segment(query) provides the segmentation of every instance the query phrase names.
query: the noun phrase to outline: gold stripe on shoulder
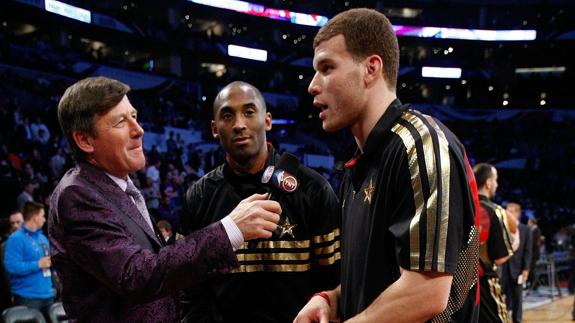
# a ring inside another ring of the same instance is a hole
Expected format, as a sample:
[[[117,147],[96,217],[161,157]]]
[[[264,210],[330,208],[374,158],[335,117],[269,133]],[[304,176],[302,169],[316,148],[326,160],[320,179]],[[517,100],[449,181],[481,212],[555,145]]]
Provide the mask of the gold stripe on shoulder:
[[[340,236],[340,230],[341,229],[337,228],[332,231],[332,232],[322,235],[315,236],[312,238],[312,242],[315,243],[319,243],[331,241],[335,240],[336,238]]]
[[[340,248],[340,241],[336,241],[334,242],[328,246],[317,248],[314,249],[314,254],[316,255],[320,255],[329,254],[333,253],[336,249]]]
[[[269,264],[241,265],[239,267],[235,268],[230,271],[232,273],[239,273],[262,272],[304,272],[309,270],[311,266],[308,262],[307,264],[273,264],[275,265]]]

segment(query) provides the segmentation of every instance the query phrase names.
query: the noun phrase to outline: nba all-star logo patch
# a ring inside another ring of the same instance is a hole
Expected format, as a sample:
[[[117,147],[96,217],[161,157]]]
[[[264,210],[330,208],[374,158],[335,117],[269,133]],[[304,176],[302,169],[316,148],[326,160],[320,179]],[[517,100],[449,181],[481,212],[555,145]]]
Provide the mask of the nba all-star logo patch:
[[[375,190],[375,186],[373,186],[372,179],[373,178],[370,178],[369,185],[365,188],[363,189],[364,197],[363,202],[366,202],[367,204],[371,204],[372,199],[372,195]]]

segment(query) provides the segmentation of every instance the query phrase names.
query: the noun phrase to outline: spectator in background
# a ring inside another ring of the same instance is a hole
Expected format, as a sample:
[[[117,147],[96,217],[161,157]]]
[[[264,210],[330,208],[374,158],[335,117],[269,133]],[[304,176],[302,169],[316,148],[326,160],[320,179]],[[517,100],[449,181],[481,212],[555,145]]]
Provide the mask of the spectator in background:
[[[16,210],[10,213],[9,220],[10,228],[9,235],[10,235],[14,232],[20,228],[24,221],[23,215],[21,211],[20,210]]]
[[[42,142],[44,143],[49,141],[50,137],[50,132],[47,126],[42,122],[41,117],[38,116],[33,123],[30,124],[31,138],[34,141]]]
[[[46,221],[44,207],[41,203],[28,202],[24,204],[23,212],[24,224],[9,237],[6,243],[4,262],[5,269],[8,273],[15,305],[22,305],[42,311],[47,318],[47,309],[54,301],[55,292],[52,283],[51,262],[48,239],[43,233],[41,229]]]
[[[161,156],[157,148],[157,145],[154,144],[149,152],[148,152],[147,156],[147,160],[150,166],[151,165],[156,165],[157,161],[161,160]]]
[[[58,179],[63,175],[66,162],[66,156],[63,148],[58,148],[57,152],[51,158],[49,164],[50,170],[53,177]]]
[[[532,237],[530,229],[527,225],[520,223],[521,213],[521,205],[517,203],[508,203],[506,209],[507,213],[515,219],[519,225],[517,230],[519,245],[512,257],[502,265],[502,287],[503,291],[506,296],[506,301],[507,307],[512,313],[512,319],[513,323],[518,323],[522,321],[523,303],[523,286],[526,282],[529,276],[529,270],[531,262],[532,252]]]
[[[0,245],[0,311],[4,309],[13,305],[11,291],[11,287],[9,279],[8,274],[4,266],[4,257],[6,246],[6,242],[10,235],[20,228],[23,222],[23,215],[19,210],[15,210],[10,213],[9,218],[9,224],[10,226],[8,230],[2,238]]]
[[[175,235],[173,235],[173,232],[171,224],[167,221],[165,220],[161,220],[157,222],[158,231],[159,230],[166,243],[166,245],[170,245],[174,244],[176,240]]]
[[[173,158],[177,148],[177,146],[176,142],[174,138],[174,132],[170,130],[168,139],[166,141],[166,147],[168,155],[171,158]]]
[[[171,200],[170,196],[162,193],[161,195],[159,207],[155,209],[150,209],[157,220],[164,220],[170,223],[172,227],[176,228],[180,228],[180,219],[179,215],[180,211],[180,208],[176,208],[171,205]]]
[[[150,182],[150,184],[156,186],[159,190],[160,184],[160,173],[161,161],[159,158],[153,162],[153,164],[151,160],[146,170],[146,177]]]
[[[537,276],[537,274],[535,270],[537,261],[538,261],[541,255],[540,249],[542,244],[542,235],[541,230],[537,224],[537,220],[534,216],[530,216],[527,223],[530,229],[532,237],[532,254],[529,272],[531,273],[528,278],[529,288],[535,288],[535,283]]]
[[[146,202],[146,205],[149,210],[154,209],[159,209],[161,196],[159,185],[154,185],[150,178],[146,177],[144,180],[144,185],[142,185],[142,194]]]
[[[28,180],[23,183],[23,188],[22,192],[18,195],[17,200],[17,206],[19,210],[23,210],[23,208],[26,202],[33,202],[34,200],[34,193],[36,186],[33,182],[32,182]]]

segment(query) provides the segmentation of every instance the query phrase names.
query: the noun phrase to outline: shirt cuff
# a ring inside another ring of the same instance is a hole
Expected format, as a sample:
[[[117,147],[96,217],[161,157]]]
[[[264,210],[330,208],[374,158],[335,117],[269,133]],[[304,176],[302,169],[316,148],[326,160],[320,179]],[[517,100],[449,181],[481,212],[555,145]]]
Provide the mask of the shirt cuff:
[[[225,216],[221,221],[222,225],[223,225],[232,246],[234,250],[239,249],[242,245],[244,241],[244,238],[242,233],[239,228],[236,224],[230,217],[231,216]]]

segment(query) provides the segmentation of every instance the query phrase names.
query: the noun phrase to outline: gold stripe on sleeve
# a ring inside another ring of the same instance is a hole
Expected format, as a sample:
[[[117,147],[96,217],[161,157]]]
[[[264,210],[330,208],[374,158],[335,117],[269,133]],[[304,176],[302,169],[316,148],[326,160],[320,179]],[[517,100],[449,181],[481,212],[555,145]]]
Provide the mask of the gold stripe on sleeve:
[[[432,117],[426,116],[427,119],[434,128],[438,136],[439,146],[440,163],[441,169],[439,173],[441,182],[441,190],[438,194],[441,198],[440,202],[441,204],[438,216],[440,222],[439,243],[437,250],[438,253],[437,258],[438,272],[445,272],[445,265],[447,237],[449,220],[450,192],[450,181],[451,171],[450,167],[449,144],[445,135],[445,134]]]
[[[424,200],[422,192],[422,186],[419,171],[419,166],[417,162],[417,153],[415,147],[415,142],[414,138],[408,129],[404,126],[398,123],[392,129],[402,140],[406,150],[411,178],[412,189],[414,193],[415,213],[410,223],[410,263],[411,269],[419,269],[420,250],[419,235],[419,224],[424,205]]]
[[[438,194],[437,179],[436,177],[437,173],[435,157],[435,152],[432,140],[432,136],[427,125],[426,126],[419,117],[411,113],[405,113],[402,118],[415,127],[421,138],[427,177],[429,185],[429,196],[426,201],[424,198],[426,213],[426,239],[425,244],[426,248],[425,255],[425,265],[424,270],[432,270],[433,258],[435,247],[436,228],[437,218],[437,204]],[[419,165],[419,157],[415,162],[418,167]],[[424,188],[420,185],[420,191]]]
[[[424,155],[426,169],[429,186],[430,194],[428,198],[425,202],[427,226],[426,227],[426,242],[425,265],[424,270],[432,270],[433,257],[435,246],[435,234],[437,218],[437,187],[435,153],[431,135],[428,128],[417,115],[409,113],[404,114],[404,119],[414,126],[421,137]]]

